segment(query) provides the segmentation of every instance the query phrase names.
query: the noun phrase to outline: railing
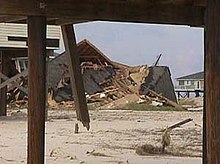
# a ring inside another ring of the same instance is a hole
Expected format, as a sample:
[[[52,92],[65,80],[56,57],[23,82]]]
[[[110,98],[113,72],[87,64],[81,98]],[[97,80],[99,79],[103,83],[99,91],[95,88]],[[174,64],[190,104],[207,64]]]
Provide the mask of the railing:
[[[178,85],[180,86],[175,86],[175,90],[202,90],[205,88],[201,87],[197,87],[196,85]]]

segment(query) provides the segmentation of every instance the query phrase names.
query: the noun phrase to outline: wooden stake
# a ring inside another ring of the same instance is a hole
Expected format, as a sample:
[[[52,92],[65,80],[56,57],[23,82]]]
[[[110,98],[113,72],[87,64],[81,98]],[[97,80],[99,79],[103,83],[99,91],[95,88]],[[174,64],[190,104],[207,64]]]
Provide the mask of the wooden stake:
[[[69,69],[70,76],[72,89],[74,98],[75,108],[76,106],[77,119],[82,122],[83,126],[85,126],[89,131],[90,125],[89,126],[90,120],[87,106],[85,94],[85,90],[83,84],[79,59],[79,57],[77,53],[76,41],[73,26],[72,24],[68,24],[70,25],[65,25],[61,26],[62,30],[63,37],[64,41],[67,58]]]
[[[75,134],[78,134],[79,132],[79,127],[78,123],[75,123]]]
[[[28,74],[29,78],[28,83],[28,161],[27,159],[28,164],[44,164],[44,157],[45,135],[45,101],[46,97],[45,93],[46,87],[45,83],[46,75],[46,17],[36,16],[29,16],[28,19]]]
[[[220,18],[219,14],[220,8],[220,1],[216,0],[208,0],[207,3],[206,15],[205,26],[205,37],[206,41],[205,56],[205,90],[206,120],[207,136],[206,134],[207,144],[207,152],[208,164],[219,164],[220,162],[220,105]]]
[[[1,89],[0,90],[0,116],[6,116],[7,114],[7,85]],[[0,72],[4,74],[6,70],[6,65],[3,54],[3,51],[0,51]],[[0,83],[4,81],[1,78],[0,77]]]

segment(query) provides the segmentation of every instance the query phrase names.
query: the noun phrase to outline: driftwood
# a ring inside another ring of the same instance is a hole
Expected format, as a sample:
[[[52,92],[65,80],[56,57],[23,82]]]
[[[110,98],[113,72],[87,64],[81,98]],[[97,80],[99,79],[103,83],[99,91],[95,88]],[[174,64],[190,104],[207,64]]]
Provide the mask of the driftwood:
[[[152,90],[149,89],[149,93],[154,96],[157,97],[165,102],[165,104],[166,104],[173,107],[177,108],[182,109],[182,106],[181,106],[174,102],[170,100],[165,97],[164,97],[161,95]]]
[[[169,127],[166,127],[168,128],[162,130],[163,134],[162,132],[162,142],[161,140],[162,148],[162,152],[165,152],[165,148],[170,145],[171,139],[170,134],[172,130],[176,128],[181,126],[182,125],[187,123],[191,121],[193,121],[193,119],[191,118],[187,118],[189,119],[186,119],[175,124]]]
[[[170,129],[171,129],[171,130],[178,127],[191,121],[193,121],[193,119],[191,118],[187,118],[189,119],[186,119],[173,125],[167,128]]]

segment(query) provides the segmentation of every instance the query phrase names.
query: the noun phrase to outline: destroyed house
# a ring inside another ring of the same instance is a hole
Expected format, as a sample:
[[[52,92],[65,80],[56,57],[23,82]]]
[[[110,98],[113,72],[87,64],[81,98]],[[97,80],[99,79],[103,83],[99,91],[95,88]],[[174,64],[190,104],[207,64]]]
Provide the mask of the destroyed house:
[[[90,68],[97,71],[104,68],[105,67],[109,67],[110,70],[112,66],[113,67],[112,61],[108,58],[98,49],[92,44],[87,40],[85,39],[83,40],[77,44],[77,51],[79,55],[80,64],[81,64],[82,71],[85,71]],[[49,62],[48,67],[48,73],[49,87],[54,88],[58,85],[59,82],[62,77],[69,77],[68,72],[68,66],[65,52],[62,52],[64,53],[54,55],[57,56]]]
[[[114,100],[122,97],[128,94],[147,94],[146,87],[161,94],[176,103],[176,99],[170,73],[169,68],[160,66],[147,68],[147,66],[133,66],[133,67],[112,61],[97,48],[91,43],[85,39],[77,44],[77,49],[81,66],[81,70],[85,91],[87,95],[94,95],[98,93],[105,93]],[[72,95],[67,64],[65,52],[64,52],[51,61],[48,66],[49,74],[48,73],[49,86],[55,90],[54,97],[56,101],[70,100],[72,99]],[[109,93],[113,91],[112,95]]]
[[[105,83],[106,80],[110,79],[117,74],[118,69],[120,64],[114,63],[107,57],[97,48],[91,43],[85,39],[77,44],[77,50],[79,57],[81,68],[82,76],[86,94],[92,95],[99,92],[103,92],[109,84]],[[66,53],[64,52],[52,60],[48,65],[48,83],[49,87],[55,90],[55,99],[58,101],[64,100],[68,100],[72,99],[72,93],[70,87],[69,75],[66,57]],[[107,89],[112,89],[111,87]],[[111,83],[111,80],[108,82]]]
[[[152,66],[154,67],[149,67],[149,73],[142,85],[141,84],[140,90],[141,94],[146,94],[150,91],[148,90],[152,90],[158,93],[172,101],[177,102],[176,96],[175,94],[174,87],[172,82],[171,75],[169,68],[170,67],[164,66]]]
[[[85,92],[87,96],[93,97],[97,94],[102,93],[102,96],[105,95],[109,102],[123,97],[128,94],[138,94],[147,95],[149,90],[149,89],[156,92],[169,99],[176,102],[173,86],[170,76],[170,72],[168,67],[157,66],[148,68],[147,66],[127,66],[127,65],[112,61],[96,47],[91,43],[88,40],[84,39],[77,44],[77,52],[79,56],[79,59]],[[48,88],[53,94],[52,98],[59,102],[73,100],[69,71],[68,66],[68,62],[66,58],[66,52],[60,54],[54,53],[49,53],[47,68],[47,84]],[[15,64],[17,72],[22,72],[27,76],[27,57],[17,57],[12,59]],[[23,78],[23,85],[28,83]]]

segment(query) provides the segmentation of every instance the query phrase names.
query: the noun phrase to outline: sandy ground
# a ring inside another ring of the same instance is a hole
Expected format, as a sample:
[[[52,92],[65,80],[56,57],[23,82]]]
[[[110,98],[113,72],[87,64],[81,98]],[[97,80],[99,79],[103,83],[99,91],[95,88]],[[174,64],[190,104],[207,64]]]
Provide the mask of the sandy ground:
[[[46,122],[46,154],[45,159],[47,164],[57,163],[58,164],[85,164],[96,164],[100,163],[117,164],[198,164],[202,163],[201,155],[202,153],[202,128],[193,122],[188,123],[179,128],[176,128],[171,134],[171,148],[197,157],[184,157],[160,156],[141,156],[136,154],[135,149],[139,146],[147,143],[159,146],[161,137],[161,129],[188,118],[193,118],[197,124],[202,125],[202,112],[160,112],[138,111],[114,111],[104,110],[100,111],[90,111],[91,119],[91,130],[88,131],[80,125],[80,134],[74,134],[74,125],[76,121],[76,116],[74,111],[49,111],[49,121]],[[25,111],[20,112],[13,111],[9,112],[12,116],[0,118],[0,164],[9,164],[26,163],[27,131],[27,126]]]

